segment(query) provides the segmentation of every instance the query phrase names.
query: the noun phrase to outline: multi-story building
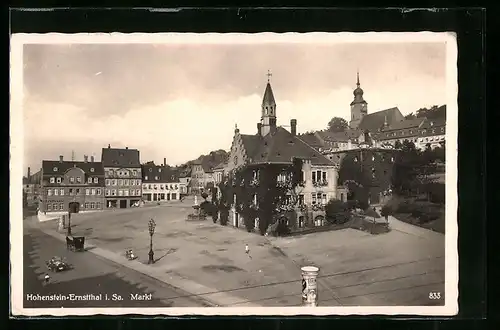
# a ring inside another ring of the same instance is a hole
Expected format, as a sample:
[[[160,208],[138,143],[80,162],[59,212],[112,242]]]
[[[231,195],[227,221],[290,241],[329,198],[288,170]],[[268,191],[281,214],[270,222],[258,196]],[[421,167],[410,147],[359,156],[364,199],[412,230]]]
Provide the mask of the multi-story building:
[[[76,213],[84,211],[95,211],[102,210],[105,206],[104,201],[104,170],[101,162],[95,162],[93,156],[89,162],[88,157],[84,155],[84,161],[65,161],[61,155],[59,161],[43,160],[42,164],[41,203],[39,208],[41,212],[48,213],[65,213],[69,212]]]
[[[110,208],[115,207],[122,208],[126,208],[139,205],[142,197],[142,174],[139,150],[126,148],[112,148],[109,144],[108,147],[102,149],[102,162],[105,174],[105,193],[106,207]]]
[[[179,200],[183,191],[185,191],[185,185],[179,181],[179,173],[173,168],[167,166],[165,158],[163,165],[157,165],[152,161],[146,163],[142,165],[142,171],[143,175],[142,196],[144,201],[172,201]]]
[[[197,160],[191,164],[191,179],[189,185],[192,193],[198,194],[204,191],[209,190],[214,186],[214,177],[213,170],[207,162]]]
[[[297,206],[313,208],[321,212],[322,207],[331,199],[342,198],[338,194],[337,183],[338,175],[337,166],[317,150],[297,136],[297,120],[293,119],[290,122],[290,131],[277,125],[276,104],[271,86],[268,80],[261,107],[261,122],[257,124],[257,134],[241,134],[236,126],[229,156],[229,160],[224,169],[223,173],[228,173],[236,168],[254,168],[255,175],[253,179],[258,180],[259,176],[259,170],[277,164],[292,164],[294,159],[302,159],[302,183],[292,192],[286,198],[291,200],[292,194],[297,197]],[[311,225],[323,225],[325,217],[323,212],[309,217],[305,220],[304,216],[300,217],[297,224],[288,224],[292,227],[301,227]],[[242,226],[243,220],[234,206],[238,202],[236,196],[229,214],[229,223],[234,226]],[[216,181],[220,181],[220,170],[216,169]]]
[[[192,185],[190,184],[191,178],[191,171],[188,167],[187,169],[180,170],[179,175],[179,181],[181,185],[180,187],[181,191],[180,192],[182,196],[190,194],[191,192],[190,186]]]
[[[23,178],[23,188],[25,199],[26,206],[34,206],[38,205],[40,198],[40,192],[41,178],[42,170],[41,170],[34,174],[31,174],[31,170],[28,166],[27,176]]]

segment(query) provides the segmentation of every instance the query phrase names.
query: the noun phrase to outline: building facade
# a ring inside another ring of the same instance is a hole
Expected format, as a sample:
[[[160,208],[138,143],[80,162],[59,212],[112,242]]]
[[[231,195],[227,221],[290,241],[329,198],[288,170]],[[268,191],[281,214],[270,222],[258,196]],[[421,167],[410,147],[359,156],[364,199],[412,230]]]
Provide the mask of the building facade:
[[[31,207],[38,206],[40,199],[40,192],[42,177],[42,172],[41,168],[37,173],[33,174],[32,175],[30,167],[28,167],[27,176],[23,178],[23,182],[24,202],[26,206]]]
[[[179,179],[179,173],[174,169],[166,165],[166,159],[162,165],[157,165],[153,162],[148,162],[142,165],[143,180],[142,191],[142,197],[145,202],[175,201],[180,200],[182,192],[185,191],[185,184],[181,183]]]
[[[89,162],[88,156],[84,156],[84,161],[65,161],[61,155],[59,161],[54,161],[46,160],[42,161],[42,165],[41,202],[39,208],[40,212],[49,213],[73,213],[102,210],[105,206],[104,191],[105,182],[104,179],[104,170],[101,162],[95,162],[93,156]]]
[[[112,148],[109,144],[107,148],[102,148],[102,160],[105,176],[105,199],[107,208],[127,208],[139,205],[142,197],[142,171],[140,161],[140,155],[138,149],[120,148]]]
[[[302,181],[294,190],[288,193],[284,203],[293,207],[304,210],[308,209],[302,216],[295,219],[298,223],[287,223],[295,220],[288,218],[286,223],[291,227],[299,227],[321,225],[325,223],[324,207],[329,200],[339,198],[337,188],[338,170],[335,164],[303,140],[297,134],[297,120],[293,119],[290,122],[290,131],[277,125],[276,103],[270,82],[268,81],[261,106],[261,120],[257,125],[257,134],[241,134],[236,126],[228,160],[223,169],[218,168],[214,170],[216,182],[220,182],[223,176],[237,168],[245,167],[256,168],[264,169],[268,166],[272,166],[276,164],[292,164],[294,159],[302,159]],[[244,220],[235,207],[238,202],[238,197],[235,195],[229,214],[228,224],[237,227],[243,227]],[[255,219],[255,225],[257,228],[259,219]],[[259,175],[257,173],[254,180],[258,180]],[[312,216],[304,216],[310,212]],[[219,191],[217,196],[222,195]],[[259,196],[255,196],[256,201]]]

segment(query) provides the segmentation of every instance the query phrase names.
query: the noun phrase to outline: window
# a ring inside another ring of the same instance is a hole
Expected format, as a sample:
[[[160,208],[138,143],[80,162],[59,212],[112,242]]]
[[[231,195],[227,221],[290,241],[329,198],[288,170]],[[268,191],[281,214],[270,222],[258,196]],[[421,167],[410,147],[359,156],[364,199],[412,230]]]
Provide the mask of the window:
[[[327,172],[325,171],[323,172],[322,173],[322,180],[326,182],[327,180]]]
[[[58,170],[57,166],[56,168],[55,166],[53,169],[54,172],[57,172]]]
[[[96,209],[101,209],[101,203],[100,202],[96,202]]]
[[[58,210],[58,205],[59,204],[55,203],[53,205],[53,210],[56,211]]]
[[[86,188],[88,189],[85,189],[85,195],[89,196],[90,194],[90,189]]]
[[[85,204],[85,209],[89,209],[89,204],[87,201]]]
[[[135,180],[133,179],[130,180],[130,185],[133,185],[131,186],[135,185]]]
[[[136,191],[136,195],[139,196],[140,196],[140,189],[137,189]]]
[[[314,170],[312,173],[312,182],[316,182],[316,173]]]
[[[100,196],[102,193],[101,189],[99,188],[96,189],[96,194]]]
[[[63,180],[59,177],[56,179],[57,183],[61,183],[62,181]]]
[[[177,198],[177,194],[176,193],[172,193],[171,195],[171,199],[174,200],[178,199]]]
[[[90,205],[91,209],[95,209],[95,202],[91,202]]]
[[[313,193],[312,196],[312,203],[313,205],[317,204],[317,202],[316,197],[317,197],[316,193]]]
[[[115,179],[112,180],[112,185],[115,186],[116,186],[117,182],[117,180]]]
[[[123,196],[123,191],[121,188],[118,192],[119,197],[120,196]]]
[[[114,190],[111,190],[111,194],[112,196],[116,196],[116,189],[112,189]]]
[[[51,211],[52,209],[52,204],[47,204],[47,211]]]
[[[47,196],[52,196],[52,189],[47,189]]]
[[[322,198],[322,194],[321,193],[317,193],[316,197],[317,199],[317,203],[319,204],[321,202]]]
[[[92,178],[90,177],[89,176],[88,181],[89,184],[92,183]]]
[[[442,132],[444,132],[444,127],[441,127],[440,130]]]
[[[125,179],[124,181],[124,185],[127,186],[129,185],[129,179]]]
[[[105,189],[105,195],[108,196],[110,195],[110,190],[109,189]]]
[[[155,180],[159,180],[159,176],[155,176]]]
[[[108,186],[110,185],[111,181],[112,180],[106,179],[105,181],[105,185]]]
[[[146,177],[143,179],[148,180],[148,176],[144,176]]]
[[[64,189],[60,189],[60,196],[64,196]]]
[[[77,188],[76,191],[76,195],[79,195],[80,193],[80,189]]]
[[[174,189],[178,189],[178,185],[176,185],[175,184]]]
[[[75,178],[74,177],[70,177],[70,183],[74,183],[75,182]]]
[[[149,168],[149,172],[152,172],[152,168]]]
[[[62,210],[60,211],[64,210],[64,204],[63,203],[59,203],[59,210]]]
[[[161,173],[161,169],[162,168],[158,169],[158,172]]]
[[[150,184],[148,184],[148,189],[152,189],[152,185]]]
[[[96,177],[94,177],[94,183],[98,183],[98,178]]]
[[[372,161],[375,161],[375,157],[376,156],[372,155]]]
[[[53,177],[50,178],[50,183],[55,183],[55,178]]]
[[[128,196],[129,195],[129,191],[130,190],[126,189],[124,191],[124,196]]]
[[[161,184],[160,187],[161,190],[164,190],[166,187],[166,185]],[[167,189],[168,189],[168,188],[167,187]]]
[[[327,203],[327,194],[323,194],[322,197],[322,201],[323,205],[326,205]]]
[[[302,194],[299,195],[299,201],[298,199],[299,205],[304,205],[304,195]]]
[[[137,175],[137,171],[135,169],[133,172],[133,176],[136,176]]]
[[[59,189],[58,191],[58,189],[54,189],[54,195],[57,196],[58,196]]]
[[[130,196],[135,196],[135,189],[130,189]]]
[[[94,168],[90,168],[90,172],[94,172]]]
[[[96,194],[96,190],[97,189],[93,188],[91,190],[91,195],[95,195]]]
[[[81,183],[81,177],[76,177],[76,181],[77,183]]]
[[[118,185],[121,186],[123,185],[123,180],[121,179],[118,180]]]
[[[71,187],[69,190],[69,195],[73,195],[73,190]]]
[[[358,158],[356,157],[354,157],[354,162],[358,162]]]
[[[158,188],[156,184],[154,184],[154,189],[157,190],[157,188]]]

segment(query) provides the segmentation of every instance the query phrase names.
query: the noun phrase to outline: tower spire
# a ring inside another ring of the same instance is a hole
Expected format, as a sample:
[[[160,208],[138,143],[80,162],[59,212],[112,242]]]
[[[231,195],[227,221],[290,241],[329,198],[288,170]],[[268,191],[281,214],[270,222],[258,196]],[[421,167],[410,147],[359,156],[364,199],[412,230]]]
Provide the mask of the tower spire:
[[[360,87],[359,72],[359,68],[357,71],[357,85],[356,83],[357,87]]]
[[[267,74],[267,81],[269,84],[270,81],[270,77],[272,76],[272,72],[271,74],[270,70],[268,70],[266,76]]]

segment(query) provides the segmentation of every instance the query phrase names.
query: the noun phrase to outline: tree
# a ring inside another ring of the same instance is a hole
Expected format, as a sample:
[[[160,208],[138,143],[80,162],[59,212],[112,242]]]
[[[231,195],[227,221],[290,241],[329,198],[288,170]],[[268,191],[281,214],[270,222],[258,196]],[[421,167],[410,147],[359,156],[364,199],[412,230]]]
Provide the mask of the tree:
[[[415,119],[416,117],[414,113],[413,112],[405,116],[405,119],[409,120],[410,119]]]
[[[346,120],[342,118],[338,117],[333,117],[328,124],[327,130],[331,132],[342,132],[346,130],[348,126],[348,124]]]
[[[327,221],[333,223],[337,224],[341,224],[347,222],[350,218],[350,205],[342,201],[335,199],[331,199],[325,207]]]
[[[388,220],[388,216],[392,215],[394,212],[394,210],[390,207],[392,206],[385,204],[381,209],[381,216],[385,217],[386,219],[387,220]]]

